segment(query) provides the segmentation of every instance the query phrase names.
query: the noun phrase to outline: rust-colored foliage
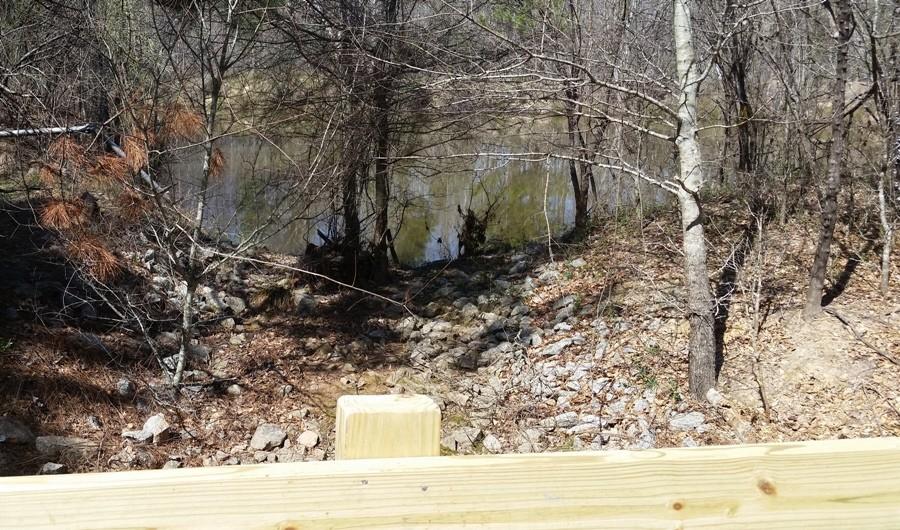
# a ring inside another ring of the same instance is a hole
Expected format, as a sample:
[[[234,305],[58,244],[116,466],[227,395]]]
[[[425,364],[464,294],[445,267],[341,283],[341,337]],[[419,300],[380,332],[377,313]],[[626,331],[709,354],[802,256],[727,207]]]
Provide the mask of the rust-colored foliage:
[[[129,168],[135,173],[146,167],[149,161],[149,154],[148,147],[151,142],[147,135],[141,133],[137,133],[126,137],[123,142],[123,149],[126,155],[125,159]]]
[[[90,172],[91,176],[101,182],[107,183],[120,181],[125,181],[130,173],[131,168],[128,160],[112,154],[105,154],[96,158]]]
[[[168,106],[162,114],[161,118],[160,139],[167,143],[176,141],[180,139],[187,140],[195,139],[202,131],[204,127],[204,121],[202,116],[197,113],[190,110],[184,105],[176,103]]]
[[[40,221],[43,226],[57,230],[67,230],[81,226],[87,221],[86,209],[83,201],[78,200],[49,199],[42,208],[40,214]]]
[[[221,176],[225,166],[225,162],[224,155],[219,148],[214,148],[211,154],[209,165],[209,172],[210,176],[217,178]]]
[[[116,256],[97,238],[90,236],[83,236],[72,240],[66,246],[67,253],[71,259],[81,264],[97,279],[104,282],[114,279],[122,270],[122,265]]]
[[[61,136],[52,141],[48,149],[48,156],[59,165],[64,165],[76,169],[84,168],[87,162],[84,148],[75,140],[67,136]]]
[[[60,178],[61,172],[59,167],[51,164],[41,164],[41,166],[38,175],[41,182],[46,188],[52,188],[59,183],[58,179]]]
[[[140,195],[130,190],[126,190],[118,196],[116,200],[119,208],[120,215],[124,221],[131,223],[135,222],[143,218],[146,213],[151,209],[151,203]]]

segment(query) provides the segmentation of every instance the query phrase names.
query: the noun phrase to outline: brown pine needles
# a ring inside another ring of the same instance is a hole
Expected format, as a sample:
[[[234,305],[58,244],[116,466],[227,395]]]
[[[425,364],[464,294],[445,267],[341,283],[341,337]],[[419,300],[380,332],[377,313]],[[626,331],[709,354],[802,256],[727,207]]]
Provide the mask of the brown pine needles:
[[[134,191],[126,190],[118,196],[116,200],[119,210],[120,217],[126,222],[133,223],[143,218],[147,212],[151,209],[151,203]]]
[[[72,260],[83,265],[91,275],[103,282],[112,281],[122,270],[122,266],[119,260],[100,240],[93,236],[83,235],[68,242],[66,246],[67,253]]]
[[[224,170],[225,164],[224,153],[218,148],[214,148],[211,155],[209,163],[209,174],[214,178],[219,178],[222,174]]]
[[[52,141],[49,146],[47,152],[49,157],[54,161],[60,165],[65,165],[77,169],[85,167],[87,162],[84,148],[75,140],[67,136],[61,136]]]
[[[149,161],[149,155],[148,146],[151,142],[147,134],[137,133],[137,134],[126,136],[122,147],[126,155],[125,159],[129,168],[135,173],[146,167]]]
[[[128,160],[112,154],[105,154],[96,158],[90,171],[90,175],[100,182],[107,183],[127,181],[131,168]]]
[[[181,104],[176,103],[166,107],[161,117],[160,139],[167,144],[179,140],[191,140],[196,138],[202,131],[204,127],[204,121],[202,116]]]
[[[58,231],[67,230],[84,225],[87,220],[86,209],[84,203],[79,200],[49,199],[42,208],[40,214],[40,223],[44,226]]]

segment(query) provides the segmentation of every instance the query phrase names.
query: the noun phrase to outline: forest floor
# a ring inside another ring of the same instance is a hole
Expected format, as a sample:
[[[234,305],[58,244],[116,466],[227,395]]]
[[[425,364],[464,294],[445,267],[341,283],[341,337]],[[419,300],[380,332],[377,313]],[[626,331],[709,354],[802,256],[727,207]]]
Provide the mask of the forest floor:
[[[2,309],[0,328],[0,429],[21,426],[39,438],[18,444],[0,439],[0,474],[36,473],[48,461],[65,463],[71,472],[331,459],[335,401],[342,394],[416,392],[432,396],[442,408],[445,453],[517,452],[660,447],[900,435],[900,274],[895,261],[891,291],[884,297],[878,291],[878,266],[873,243],[844,225],[837,235],[825,313],[809,323],[799,316],[816,227],[814,221],[760,227],[724,207],[709,214],[710,273],[723,309],[720,320],[722,365],[717,392],[698,402],[687,393],[687,324],[683,316],[678,223],[676,213],[662,209],[647,217],[599,225],[585,242],[556,248],[551,259],[545,246],[416,270],[396,271],[394,281],[379,293],[408,305],[389,304],[354,291],[312,287],[276,309],[249,302],[246,310],[202,331],[188,382],[175,399],[166,390],[159,366],[134,335],[92,327],[77,320],[49,318],[43,308],[59,304],[74,273],[55,257],[52,241],[20,211],[4,211],[0,254]],[[248,266],[239,281],[248,300],[285,277],[275,267]],[[122,435],[161,413],[169,428],[144,444]],[[275,440],[261,445],[252,438],[261,424],[274,424]]]

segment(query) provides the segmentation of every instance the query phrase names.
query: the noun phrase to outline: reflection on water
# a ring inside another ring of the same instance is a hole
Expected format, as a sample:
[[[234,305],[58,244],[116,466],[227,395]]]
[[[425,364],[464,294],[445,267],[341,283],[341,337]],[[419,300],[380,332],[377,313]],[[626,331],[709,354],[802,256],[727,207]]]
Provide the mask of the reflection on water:
[[[457,208],[470,208],[480,214],[491,207],[491,220],[487,237],[514,245],[546,236],[548,223],[553,234],[560,234],[573,223],[575,212],[567,161],[559,159],[540,160],[517,157],[515,153],[541,151],[532,144],[549,141],[547,131],[536,137],[516,132],[502,136],[486,133],[477,139],[463,140],[428,149],[426,158],[397,160],[392,167],[392,225],[398,257],[407,265],[456,257],[461,220]],[[274,220],[274,227],[265,232],[265,246],[279,252],[301,254],[309,243],[322,244],[319,231],[327,236],[340,232],[336,177],[306,181],[298,157],[309,157],[310,147],[297,140],[278,140],[276,145],[254,136],[225,137],[216,142],[226,161],[224,173],[211,184],[206,229],[234,241],[251,236],[256,229]],[[181,151],[168,166],[183,202],[190,206],[202,168],[202,157],[199,149]],[[602,172],[598,173],[598,206],[608,209],[634,202],[637,194],[632,180]],[[364,226],[371,230],[372,191],[362,193],[361,216]],[[655,203],[662,199],[652,190],[642,189],[643,200]],[[488,156],[459,157],[459,153],[492,153]]]

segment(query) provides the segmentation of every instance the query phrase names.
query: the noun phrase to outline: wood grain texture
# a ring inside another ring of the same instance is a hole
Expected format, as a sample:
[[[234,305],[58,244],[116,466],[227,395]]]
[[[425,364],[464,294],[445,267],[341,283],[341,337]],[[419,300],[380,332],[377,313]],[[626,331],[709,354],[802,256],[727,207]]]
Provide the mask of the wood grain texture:
[[[0,478],[0,529],[42,528],[271,529],[353,528],[741,528],[900,528],[900,438],[886,438],[638,451],[360,460],[55,476]]]
[[[440,409],[431,398],[421,395],[347,395],[339,398],[337,402],[336,425],[336,443],[335,456],[337,460],[374,458],[436,456],[440,454]]]

